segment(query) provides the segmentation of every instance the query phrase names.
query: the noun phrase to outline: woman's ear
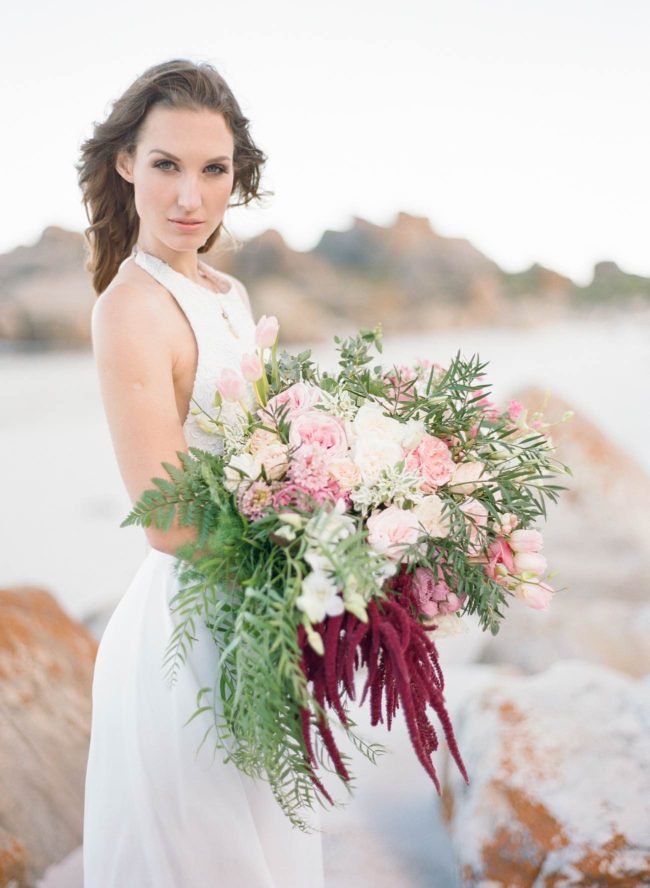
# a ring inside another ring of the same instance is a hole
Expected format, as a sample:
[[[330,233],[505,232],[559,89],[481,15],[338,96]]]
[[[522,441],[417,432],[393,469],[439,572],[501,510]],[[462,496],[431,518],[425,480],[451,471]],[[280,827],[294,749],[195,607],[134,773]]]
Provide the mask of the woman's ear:
[[[120,175],[128,182],[133,183],[132,166],[132,158],[125,152],[122,151],[117,153],[115,164],[115,168]]]

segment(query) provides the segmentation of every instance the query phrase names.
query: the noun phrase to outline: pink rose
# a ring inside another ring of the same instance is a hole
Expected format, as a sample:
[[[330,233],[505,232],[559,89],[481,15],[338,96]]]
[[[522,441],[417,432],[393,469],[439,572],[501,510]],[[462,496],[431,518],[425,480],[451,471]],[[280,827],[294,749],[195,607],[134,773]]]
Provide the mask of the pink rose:
[[[311,408],[321,400],[320,389],[316,386],[303,382],[297,382],[268,400],[267,404],[258,410],[258,415],[266,422],[273,422],[281,407],[286,404],[286,413],[282,412],[286,421],[290,421],[295,414]]]
[[[434,492],[440,486],[449,481],[453,474],[455,467],[450,450],[443,440],[424,432],[417,447],[406,454],[405,468],[410,471],[419,472],[421,479],[421,487],[424,492]]]
[[[294,415],[291,420],[289,439],[291,445],[297,448],[304,444],[315,445],[327,452],[327,456],[342,456],[348,453],[347,439],[344,426],[341,420],[321,410],[312,409],[303,411]]]
[[[411,510],[404,510],[393,504],[381,511],[376,510],[367,518],[368,536],[368,541],[371,547],[377,552],[395,560],[401,560],[404,547],[414,544],[422,532],[419,528],[417,518]]]

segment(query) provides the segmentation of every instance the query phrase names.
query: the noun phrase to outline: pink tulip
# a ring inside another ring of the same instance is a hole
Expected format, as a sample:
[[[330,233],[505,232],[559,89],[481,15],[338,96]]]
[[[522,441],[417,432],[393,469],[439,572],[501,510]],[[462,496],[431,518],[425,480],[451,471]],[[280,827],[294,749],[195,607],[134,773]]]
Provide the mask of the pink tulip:
[[[254,353],[247,353],[242,356],[240,367],[241,367],[241,371],[245,379],[251,382],[255,382],[260,379],[263,373],[263,367],[260,359],[258,355]]]
[[[513,551],[518,552],[539,552],[543,546],[543,539],[540,531],[533,529],[516,529],[508,536],[508,541]]]
[[[257,346],[262,349],[272,347],[278,337],[279,325],[277,317],[273,316],[262,315],[257,323],[255,333],[255,341]]]
[[[544,573],[547,569],[547,562],[545,557],[539,553],[535,552],[516,552],[514,556],[514,562],[516,573],[522,573],[527,572],[538,576]]]
[[[540,581],[526,581],[518,584],[514,590],[516,596],[531,608],[541,610],[546,610],[550,603],[554,594],[554,590],[547,583]]]
[[[217,381],[217,387],[219,392],[225,400],[235,402],[240,401],[244,398],[245,392],[245,381],[237,372],[229,368],[225,368],[221,373]]]

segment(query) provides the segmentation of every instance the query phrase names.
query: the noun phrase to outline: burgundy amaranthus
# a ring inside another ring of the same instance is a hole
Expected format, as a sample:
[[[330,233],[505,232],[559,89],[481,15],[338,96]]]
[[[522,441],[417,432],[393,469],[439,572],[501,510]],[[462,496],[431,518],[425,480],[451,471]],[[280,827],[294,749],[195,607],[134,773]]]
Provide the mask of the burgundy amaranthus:
[[[313,627],[323,637],[324,655],[319,655],[308,644],[304,627],[299,625],[299,642],[302,652],[301,667],[308,683],[312,682],[313,696],[324,712],[315,716],[316,726],[339,776],[347,782],[350,778],[332,734],[325,711],[327,707],[333,708],[343,725],[349,725],[340,694],[355,700],[354,672],[362,665],[367,666],[368,673],[360,701],[362,705],[370,690],[371,725],[385,721],[389,731],[398,706],[402,707],[413,747],[419,760],[441,796],[441,789],[431,757],[438,746],[438,737],[426,711],[427,704],[436,712],[443,727],[449,749],[466,783],[469,779],[457,745],[450,719],[444,704],[444,679],[439,663],[436,647],[427,630],[417,618],[418,608],[412,589],[412,578],[403,564],[400,573],[386,582],[387,599],[369,601],[367,624],[348,611],[336,616],[330,616]],[[313,770],[317,765],[311,741],[311,709],[301,707],[301,722],[311,779],[332,805],[333,800]]]

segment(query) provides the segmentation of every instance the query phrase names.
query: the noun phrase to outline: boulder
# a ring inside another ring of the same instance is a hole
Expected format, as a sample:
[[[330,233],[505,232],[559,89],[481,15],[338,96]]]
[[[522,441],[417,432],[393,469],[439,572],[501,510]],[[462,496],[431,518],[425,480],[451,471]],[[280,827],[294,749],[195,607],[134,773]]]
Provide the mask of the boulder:
[[[455,675],[453,721],[458,744],[471,779],[467,786],[446,751],[443,768],[444,816],[454,845],[464,885],[477,886],[628,886],[650,885],[650,676],[636,680],[606,667],[576,659],[564,659],[535,676],[509,674],[499,668],[488,681],[490,666],[473,666],[482,679],[460,693],[463,676]]]
[[[0,884],[31,888],[49,865],[60,861],[82,841],[85,773],[90,732],[92,678],[97,642],[85,628],[69,618],[49,593],[39,589],[22,587],[0,591],[0,786]]]
[[[590,600],[565,594],[557,594],[546,611],[536,611],[515,600],[506,611],[497,636],[483,632],[482,644],[478,650],[477,661],[484,663],[507,663],[515,665],[528,674],[541,672],[560,659],[577,658],[613,668],[634,677],[641,677],[650,673],[650,604],[609,597]]]
[[[646,602],[650,581],[650,476],[643,465],[578,409],[555,393],[546,398],[548,393],[532,386],[510,392],[510,397],[517,399],[528,409],[529,420],[534,410],[543,410],[546,421],[557,422],[567,409],[575,410],[569,422],[555,424],[551,430],[551,438],[557,449],[554,457],[572,468],[573,476],[561,475],[554,482],[568,489],[559,492],[559,503],[548,502],[548,523],[542,517],[535,522],[544,535],[544,554],[548,557],[550,569],[558,575],[550,581],[559,592],[554,601],[567,592],[590,600],[597,596],[622,598]]]

